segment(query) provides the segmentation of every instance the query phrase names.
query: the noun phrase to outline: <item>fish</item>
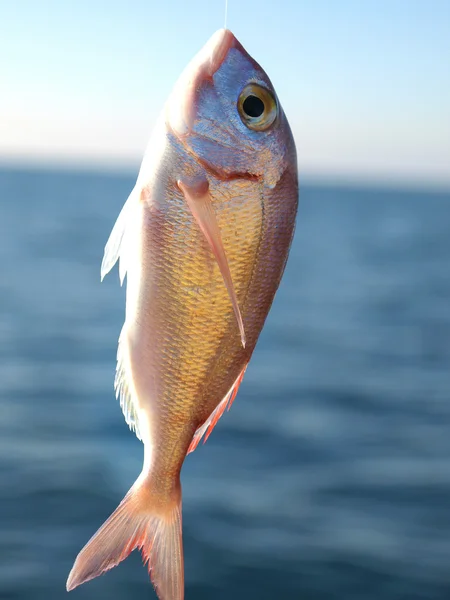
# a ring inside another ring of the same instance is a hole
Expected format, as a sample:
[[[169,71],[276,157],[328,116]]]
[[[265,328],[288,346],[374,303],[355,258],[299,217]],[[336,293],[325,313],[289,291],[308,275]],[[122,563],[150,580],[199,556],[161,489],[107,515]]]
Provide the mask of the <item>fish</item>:
[[[118,344],[115,390],[128,425],[144,445],[143,470],[115,511],[79,553],[67,580],[68,591],[118,565],[135,549],[140,549],[159,600],[184,600],[184,575],[180,473],[186,456],[196,448],[202,438],[206,440],[224,412],[233,403],[282,278],[294,233],[298,202],[298,179],[296,149],[291,129],[269,77],[228,28],[217,31],[184,70],[173,89],[151,135],[135,185],[121,211],[106,244],[101,270],[102,279],[119,260],[120,283],[126,278],[125,318]]]

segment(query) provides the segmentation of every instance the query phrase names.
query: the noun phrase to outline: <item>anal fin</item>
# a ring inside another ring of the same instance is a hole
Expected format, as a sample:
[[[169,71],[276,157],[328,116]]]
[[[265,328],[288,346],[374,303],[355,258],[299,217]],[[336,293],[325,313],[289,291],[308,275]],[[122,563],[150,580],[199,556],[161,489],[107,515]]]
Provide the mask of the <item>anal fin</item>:
[[[246,364],[233,384],[233,385],[229,391],[223,399],[217,406],[203,425],[196,430],[187,453],[193,452],[197,447],[202,437],[205,436],[203,443],[206,442],[215,426],[226,409],[230,409],[244,376],[248,364]]]

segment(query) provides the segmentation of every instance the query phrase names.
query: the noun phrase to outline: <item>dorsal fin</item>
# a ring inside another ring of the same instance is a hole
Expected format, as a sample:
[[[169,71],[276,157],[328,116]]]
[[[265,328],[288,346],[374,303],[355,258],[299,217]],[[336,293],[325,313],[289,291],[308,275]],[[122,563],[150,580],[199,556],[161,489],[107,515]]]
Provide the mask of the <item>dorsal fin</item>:
[[[134,431],[138,439],[142,440],[139,428],[138,415],[136,407],[136,396],[132,379],[129,367],[128,348],[126,340],[125,329],[125,324],[120,334],[118,344],[116,372],[114,384],[114,388],[116,393],[116,398],[119,400],[124,416],[126,422],[132,431]]]
[[[105,247],[101,268],[101,281],[107,275],[120,257],[119,271],[121,286],[127,271],[127,258],[126,254],[127,244],[127,231],[133,207],[139,201],[139,195],[135,186],[130,194],[121,211],[114,225]]]

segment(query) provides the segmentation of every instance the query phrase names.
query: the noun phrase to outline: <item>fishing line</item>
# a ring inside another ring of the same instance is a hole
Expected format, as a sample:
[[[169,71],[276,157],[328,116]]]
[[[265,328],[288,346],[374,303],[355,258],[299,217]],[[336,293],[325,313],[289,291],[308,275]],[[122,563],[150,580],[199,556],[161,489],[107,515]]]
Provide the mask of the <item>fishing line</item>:
[[[228,0],[225,0],[225,10],[224,25],[225,30],[227,27],[228,8]]]

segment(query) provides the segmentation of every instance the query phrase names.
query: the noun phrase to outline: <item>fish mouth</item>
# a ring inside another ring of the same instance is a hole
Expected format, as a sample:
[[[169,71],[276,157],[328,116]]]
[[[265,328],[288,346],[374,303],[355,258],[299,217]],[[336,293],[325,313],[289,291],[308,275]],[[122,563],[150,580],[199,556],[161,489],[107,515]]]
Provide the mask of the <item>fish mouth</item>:
[[[241,44],[239,43],[231,31],[227,29],[218,29],[209,40],[199,54],[198,57],[204,60],[198,65],[199,69],[198,76],[207,76],[207,78],[212,78],[222,64],[231,48]]]
[[[179,137],[184,137],[192,132],[196,117],[197,110],[196,101],[199,90],[207,83],[213,84],[213,77],[225,60],[230,50],[234,48],[245,51],[232,32],[227,29],[220,29],[214,33],[208,41],[188,65],[179,78],[169,98],[166,109],[166,122],[170,129]]]

